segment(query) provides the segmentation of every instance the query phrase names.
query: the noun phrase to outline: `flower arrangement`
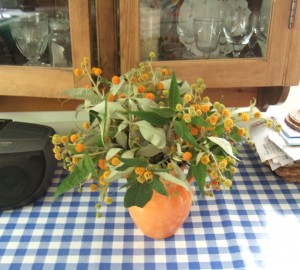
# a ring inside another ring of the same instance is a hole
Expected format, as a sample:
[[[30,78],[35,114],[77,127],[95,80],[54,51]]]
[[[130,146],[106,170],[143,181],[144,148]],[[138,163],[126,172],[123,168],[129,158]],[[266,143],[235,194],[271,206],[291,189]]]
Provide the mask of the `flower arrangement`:
[[[67,90],[66,94],[73,98],[85,100],[83,104],[79,106],[78,110],[87,110],[89,114],[89,121],[83,123],[83,127],[78,131],[62,136],[55,134],[52,139],[56,159],[64,161],[64,168],[71,172],[59,185],[54,195],[55,199],[68,190],[75,187],[81,188],[85,183],[89,183],[90,192],[99,192],[99,200],[96,205],[97,217],[101,217],[100,208],[102,203],[111,204],[113,199],[109,196],[109,187],[111,183],[120,179],[127,179],[121,187],[126,189],[124,203],[125,207],[135,206],[144,207],[151,198],[154,190],[162,195],[169,196],[161,180],[163,179],[181,186],[190,191],[191,189],[187,179],[193,176],[202,196],[213,196],[214,192],[232,188],[232,177],[237,169],[237,154],[236,145],[245,141],[251,144],[249,133],[249,124],[251,119],[261,118],[261,113],[255,107],[255,102],[251,103],[247,111],[230,110],[218,101],[212,102],[208,96],[204,96],[206,85],[202,79],[191,85],[180,79],[166,66],[153,69],[152,60],[155,56],[152,52],[149,61],[140,63],[139,67],[119,76],[113,76],[110,81],[102,76],[102,69],[94,67],[90,69],[88,59],[84,59],[80,69],[73,70],[76,76],[86,76],[90,79],[91,85],[81,88]],[[274,126],[271,120],[263,119],[269,127]],[[189,172],[185,175],[181,168],[183,164]],[[245,127],[238,127],[242,122]]]

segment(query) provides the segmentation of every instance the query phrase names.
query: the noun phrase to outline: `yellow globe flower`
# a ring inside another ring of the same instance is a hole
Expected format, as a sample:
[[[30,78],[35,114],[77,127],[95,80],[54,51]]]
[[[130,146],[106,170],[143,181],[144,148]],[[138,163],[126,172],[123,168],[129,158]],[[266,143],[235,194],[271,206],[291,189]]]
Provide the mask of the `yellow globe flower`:
[[[209,163],[210,161],[210,159],[208,155],[206,154],[202,156],[200,160],[202,164],[206,164],[205,165]]]

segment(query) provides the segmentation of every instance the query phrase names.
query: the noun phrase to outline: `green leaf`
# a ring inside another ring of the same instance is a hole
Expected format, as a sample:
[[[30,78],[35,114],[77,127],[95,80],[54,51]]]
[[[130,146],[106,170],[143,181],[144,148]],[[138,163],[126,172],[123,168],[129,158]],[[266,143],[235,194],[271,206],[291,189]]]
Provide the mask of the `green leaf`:
[[[146,120],[148,122],[153,125],[159,126],[163,126],[169,122],[170,121],[166,118],[160,116],[154,112],[138,111],[132,111],[128,113],[138,117],[142,120]]]
[[[66,177],[60,184],[55,191],[54,196],[54,201],[61,195],[71,189],[77,186],[81,183],[86,180],[87,175],[85,171],[81,171],[78,167],[76,167],[73,172]]]
[[[115,168],[116,171],[124,171],[131,167],[132,166],[129,166],[125,164],[122,165]]]
[[[175,111],[173,109],[169,108],[153,108],[152,111],[156,113],[158,115],[164,118],[169,118],[167,119],[173,118]]]
[[[144,139],[151,143],[155,146],[160,149],[163,149],[166,145],[166,135],[163,129],[161,128],[153,127],[151,124],[144,120],[140,121],[133,124],[138,126],[141,133]]]
[[[90,101],[92,104],[96,104],[100,102],[101,100],[97,94],[95,94],[92,90],[84,88],[73,88],[75,89],[71,89],[64,91],[65,94],[75,99],[86,100]]]
[[[182,121],[177,121],[174,123],[175,133],[184,140],[188,142],[194,146],[194,147],[198,148],[199,146],[196,140],[190,132],[189,129],[186,124]]]
[[[152,144],[147,144],[146,146],[142,146],[137,152],[138,157],[139,156],[143,156],[147,158],[150,157],[152,157],[162,152],[162,149],[159,149]]]
[[[236,156],[240,156],[240,155],[237,148],[234,146],[233,145],[233,150],[234,156],[235,154],[235,159],[239,160]]]
[[[102,147],[104,146],[99,133],[94,133],[89,135],[85,138],[84,143],[85,146],[89,146],[89,149],[94,148],[96,149],[98,147]],[[75,153],[76,153],[75,149],[74,152]],[[68,146],[70,147],[73,145]]]
[[[176,77],[175,73],[173,71],[172,76],[171,83],[169,93],[169,107],[175,111],[176,105],[180,103],[180,93],[179,88]]]
[[[186,176],[186,179],[190,180],[188,179],[194,179],[194,177],[192,173],[192,168],[193,167],[189,166],[188,172]]]
[[[123,150],[122,148],[110,148],[107,153],[106,156],[106,160],[109,160]]]
[[[89,121],[91,126],[96,119],[97,119],[99,123],[103,120],[99,117],[99,116],[98,112],[91,110],[89,110]]]
[[[128,135],[124,132],[118,132],[115,136],[117,143],[125,149],[128,147]]]
[[[126,165],[130,167],[146,167],[150,164],[149,163],[146,159],[142,158],[122,158],[121,156],[120,161],[122,162]]]
[[[89,175],[93,175],[93,177],[98,178],[98,175],[93,162],[89,155],[85,155],[83,159],[80,160],[78,164],[74,169],[74,171],[67,176],[60,184],[57,188],[54,194],[54,200],[55,200],[61,195],[67,191],[77,186],[81,183],[84,182]]]
[[[206,152],[198,152],[196,158],[196,164],[198,164],[200,162],[201,158],[205,153]]]
[[[137,104],[136,103],[133,99],[128,99],[128,106],[126,106],[127,108],[127,112],[130,113],[132,111],[140,111]]]
[[[201,195],[204,196],[205,194],[204,189],[206,177],[206,166],[204,164],[200,163],[196,164],[198,165],[192,166],[191,165],[191,170],[192,174],[194,177],[199,188]]]
[[[231,180],[232,180],[232,173],[231,175],[230,171],[224,171],[224,173],[223,173],[225,177]]]
[[[136,182],[136,184],[131,185],[127,190],[124,197],[124,206],[126,207],[137,206],[142,208],[143,207],[151,200],[153,193],[153,192],[152,188],[149,188],[149,184],[146,183],[142,184]]]
[[[159,175],[163,179],[171,182],[177,185],[181,186],[187,190],[187,191],[191,192],[191,188],[188,182],[184,180],[184,181],[180,179],[177,178],[169,173],[163,172],[154,172],[155,175]]]
[[[224,125],[218,125],[214,130],[213,132],[220,136],[222,134],[224,130]]]
[[[196,126],[211,127],[213,126],[202,118],[200,117],[193,117],[191,123]]]
[[[180,95],[182,95],[186,93],[191,93],[191,89],[190,84],[186,81],[181,82],[179,83],[180,87]]]
[[[81,168],[86,171],[87,175],[89,172],[94,178],[98,178],[98,174],[96,168],[95,170],[95,165],[91,157],[87,154],[86,154],[82,160],[82,166],[81,164],[79,165],[83,167]]]
[[[135,150],[128,150],[124,152],[121,157],[124,158],[131,159],[129,158],[134,158],[134,154]]]
[[[135,178],[129,178],[125,184],[121,185],[119,189],[124,189],[122,188],[128,187],[132,185],[137,184],[137,180],[136,182]]]
[[[154,179],[152,183],[153,189],[157,192],[162,195],[167,196],[169,195],[168,192],[165,187],[163,183],[160,181],[158,176],[154,176]]]
[[[79,153],[75,150],[75,145],[74,144],[70,144],[70,143],[66,145],[66,147],[68,151],[70,154],[70,155]]]
[[[170,171],[170,169],[165,169],[157,168],[153,167],[152,169],[151,167],[151,171],[155,173],[156,172],[162,172],[169,173]]]
[[[109,134],[110,119],[105,119],[105,121],[102,121],[100,124],[100,133],[101,141],[102,141],[104,146],[109,142],[108,138]]]
[[[104,115],[104,119],[106,119],[108,115],[108,108],[107,110],[108,104],[108,94],[106,94],[105,97],[105,104],[104,102],[105,106]]]
[[[174,161],[171,161],[172,164],[175,172],[175,176],[183,181],[187,178],[186,177],[184,173],[182,168],[177,165]]]
[[[144,98],[133,98],[133,100],[135,100],[138,104],[140,108],[144,111],[149,111],[154,108],[158,108],[158,104],[156,102],[151,100],[152,99]]]
[[[79,113],[83,111],[85,111],[86,107],[85,108],[85,104],[80,104],[76,107],[75,112],[75,118],[77,118]]]
[[[233,149],[231,144],[225,139],[217,137],[207,137],[209,140],[218,145],[228,154],[235,158],[236,158],[233,153]]]
[[[103,101],[91,108],[91,110],[98,112],[101,116],[102,119],[104,119],[105,110],[107,110],[107,113],[109,113],[110,117],[114,119],[117,118],[118,120],[120,113],[125,113],[126,111],[126,109],[122,106],[121,102],[122,100],[115,102],[111,102],[105,103],[107,102]]]
[[[100,133],[102,141],[104,145],[104,146],[108,143],[109,139],[108,140],[109,136],[111,122],[110,115],[107,108],[108,106],[108,102],[107,101],[108,95],[105,96],[104,107],[104,115],[103,119],[100,123]]]
[[[231,134],[232,139],[237,142],[241,142],[243,139],[238,133],[238,127],[234,126],[232,130],[230,136]]]
[[[111,183],[120,179],[121,178],[125,177],[126,175],[131,173],[134,169],[135,168],[130,167],[129,168],[123,171],[112,170],[108,177],[104,180],[106,181],[104,182]]]

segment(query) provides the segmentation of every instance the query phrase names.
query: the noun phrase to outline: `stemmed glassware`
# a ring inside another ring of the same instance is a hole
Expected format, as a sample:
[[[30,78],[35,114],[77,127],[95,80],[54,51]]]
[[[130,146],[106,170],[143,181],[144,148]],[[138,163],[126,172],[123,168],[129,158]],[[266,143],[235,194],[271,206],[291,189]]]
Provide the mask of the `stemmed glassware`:
[[[203,57],[207,59],[208,58],[210,57],[210,53],[216,50],[218,46],[219,42],[220,35],[222,30],[222,23],[223,23],[221,18],[197,18],[194,20],[195,40],[196,48],[203,53]]]
[[[256,57],[256,55],[254,51],[255,46],[257,42],[257,37],[252,35],[249,40],[248,47],[248,51],[245,55],[245,57],[249,58]]]
[[[12,35],[15,41],[17,46],[22,54],[29,60],[25,65],[33,66],[37,66],[44,65],[39,59],[44,52],[47,46],[48,40],[48,18],[47,14],[41,13],[36,13],[32,12],[13,19],[10,25]]]
[[[219,57],[224,58],[225,56],[225,47],[227,43],[227,40],[224,34],[224,32],[222,28],[220,35],[219,42],[219,49],[220,47],[219,53]]]
[[[194,26],[194,22],[193,11],[190,9],[186,10],[183,10],[186,12],[181,12],[181,13],[178,18],[177,29],[178,36],[182,39],[183,43],[186,45],[187,51],[181,56],[186,59],[191,59],[196,57],[196,56],[192,51],[192,46],[195,41]]]
[[[242,9],[238,8],[238,9],[224,15],[224,19],[223,28],[225,36],[228,42],[233,45],[233,57],[237,59],[240,55],[241,50],[244,45],[248,44],[254,29],[254,25],[255,21],[254,16],[246,12]]]
[[[266,16],[261,13],[256,16],[256,18],[254,30],[255,33],[257,38],[257,41],[261,49],[263,57],[264,56],[265,56],[266,45],[267,41],[268,27],[268,17]]]

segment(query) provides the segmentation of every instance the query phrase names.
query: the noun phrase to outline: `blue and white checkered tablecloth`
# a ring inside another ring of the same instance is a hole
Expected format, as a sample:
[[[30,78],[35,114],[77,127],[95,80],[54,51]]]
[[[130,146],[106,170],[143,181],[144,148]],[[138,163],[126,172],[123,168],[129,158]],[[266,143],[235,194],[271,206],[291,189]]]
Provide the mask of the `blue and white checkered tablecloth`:
[[[20,209],[0,212],[0,269],[38,269],[73,269],[105,269],[148,269],[251,269],[300,269],[300,185],[286,182],[273,174],[267,166],[261,164],[256,152],[245,146],[240,149],[242,160],[239,166],[239,172],[234,179],[235,185],[232,191],[217,193],[215,198],[202,199],[197,189],[194,203],[187,221],[174,237],[163,240],[155,240],[145,237],[135,226],[123,204],[123,191],[116,186],[112,189],[113,205],[103,208],[103,218],[96,220],[94,207],[97,197],[85,189],[81,195],[75,191],[67,193],[56,202],[52,203],[53,192],[61,177],[67,176],[60,166],[56,169],[53,183],[45,197],[40,199],[33,204]]]

